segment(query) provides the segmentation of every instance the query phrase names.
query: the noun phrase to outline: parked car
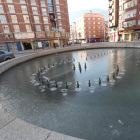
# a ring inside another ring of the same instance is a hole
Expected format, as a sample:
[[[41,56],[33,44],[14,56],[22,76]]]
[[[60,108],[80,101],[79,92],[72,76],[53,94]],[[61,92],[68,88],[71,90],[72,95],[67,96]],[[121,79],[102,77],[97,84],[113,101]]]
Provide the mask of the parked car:
[[[7,61],[11,59],[15,58],[14,53],[1,50],[0,51],[0,63],[6,61]]]

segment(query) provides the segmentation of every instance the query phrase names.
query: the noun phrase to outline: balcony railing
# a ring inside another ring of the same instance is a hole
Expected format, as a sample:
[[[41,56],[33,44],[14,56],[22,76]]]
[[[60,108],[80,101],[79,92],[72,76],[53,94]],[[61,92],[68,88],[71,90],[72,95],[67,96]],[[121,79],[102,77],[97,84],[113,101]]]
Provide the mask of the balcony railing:
[[[136,25],[136,20],[131,20],[133,21],[123,22],[123,28],[135,27]]]

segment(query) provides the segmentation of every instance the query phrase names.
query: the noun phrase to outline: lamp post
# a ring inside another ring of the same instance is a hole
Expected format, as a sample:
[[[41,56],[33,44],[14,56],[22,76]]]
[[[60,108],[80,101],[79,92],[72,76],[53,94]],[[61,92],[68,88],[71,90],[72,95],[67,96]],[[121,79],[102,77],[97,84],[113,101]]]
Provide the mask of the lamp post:
[[[58,35],[59,32],[57,26],[57,19],[53,19],[56,21],[56,28],[57,32],[58,44],[60,50],[60,46],[59,37],[59,33]]]

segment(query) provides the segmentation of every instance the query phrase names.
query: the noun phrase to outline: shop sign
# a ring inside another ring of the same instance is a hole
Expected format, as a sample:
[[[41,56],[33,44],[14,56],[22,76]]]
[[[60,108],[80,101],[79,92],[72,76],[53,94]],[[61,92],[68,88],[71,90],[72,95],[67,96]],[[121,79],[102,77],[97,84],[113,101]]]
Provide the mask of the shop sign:
[[[36,38],[45,38],[45,33],[36,33]]]
[[[52,32],[47,32],[46,35],[47,33],[47,37],[54,37],[54,33]]]
[[[129,30],[127,31],[123,31],[123,33],[129,34],[133,32],[133,30]]]
[[[61,34],[56,32],[55,33],[55,37],[61,37]]]
[[[33,32],[31,33],[15,33],[14,35],[16,40],[17,39],[23,39],[34,38],[35,36]]]

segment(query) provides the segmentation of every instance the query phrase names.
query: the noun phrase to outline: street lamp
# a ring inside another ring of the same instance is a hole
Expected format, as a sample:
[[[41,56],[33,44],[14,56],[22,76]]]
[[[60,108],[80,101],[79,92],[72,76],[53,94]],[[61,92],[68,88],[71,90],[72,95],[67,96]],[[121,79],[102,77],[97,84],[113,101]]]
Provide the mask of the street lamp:
[[[58,44],[60,50],[60,46],[59,37],[59,33],[58,35],[59,32],[57,26],[57,19],[53,19],[56,21],[56,28],[57,32]]]

